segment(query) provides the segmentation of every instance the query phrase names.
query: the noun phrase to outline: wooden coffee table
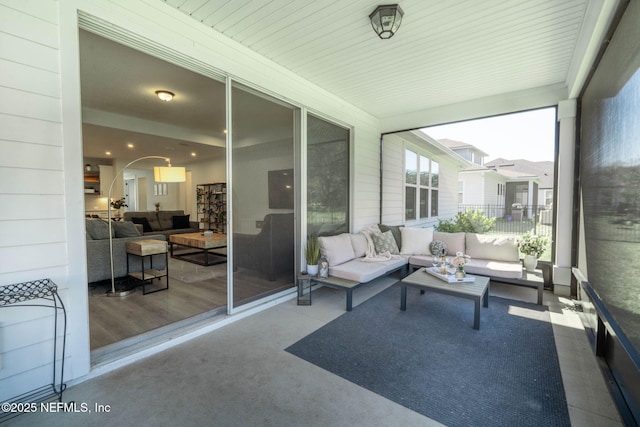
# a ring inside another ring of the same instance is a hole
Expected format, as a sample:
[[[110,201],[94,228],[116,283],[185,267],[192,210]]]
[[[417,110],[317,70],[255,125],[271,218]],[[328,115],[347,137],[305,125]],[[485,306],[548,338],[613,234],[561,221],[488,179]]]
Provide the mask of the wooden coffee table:
[[[401,286],[401,310],[406,312],[407,287],[413,287],[424,291],[435,292],[473,300],[475,304],[474,317],[474,329],[479,330],[480,322],[480,305],[482,301],[484,307],[488,307],[489,287],[489,277],[475,276],[475,282],[460,282],[448,283],[426,272],[422,267],[405,278],[400,282]]]
[[[169,237],[170,247],[170,253],[173,258],[179,259],[201,265],[208,266],[227,262],[225,254],[216,253],[214,259],[210,261],[209,251],[215,249],[226,248],[227,244],[227,235],[222,233],[215,233],[211,236],[205,236],[201,233],[187,233],[183,234],[174,234]],[[174,254],[174,244],[196,249],[198,250],[185,253]],[[189,255],[204,253],[204,258],[203,262],[197,259],[189,258]]]

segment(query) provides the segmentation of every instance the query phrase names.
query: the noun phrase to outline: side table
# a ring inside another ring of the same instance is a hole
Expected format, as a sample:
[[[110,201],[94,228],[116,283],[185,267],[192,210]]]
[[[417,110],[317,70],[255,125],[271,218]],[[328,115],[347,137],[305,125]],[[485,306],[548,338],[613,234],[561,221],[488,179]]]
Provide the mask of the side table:
[[[148,239],[128,242],[126,243],[127,261],[127,273],[128,277],[141,281],[143,290],[143,295],[169,289],[168,264],[168,247],[166,241]],[[163,270],[153,269],[153,255],[164,255],[166,268]],[[145,286],[154,279],[162,280],[160,279],[165,278],[166,283],[165,287],[147,291]],[[141,264],[141,271],[131,272],[129,258],[131,256],[136,256],[140,258]],[[145,268],[145,259],[149,258],[149,269]]]

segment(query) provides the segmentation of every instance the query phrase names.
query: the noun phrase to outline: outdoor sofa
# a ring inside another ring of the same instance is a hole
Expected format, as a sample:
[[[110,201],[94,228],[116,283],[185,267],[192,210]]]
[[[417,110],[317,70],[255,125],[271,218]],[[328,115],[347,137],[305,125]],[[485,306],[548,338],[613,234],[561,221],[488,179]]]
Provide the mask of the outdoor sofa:
[[[319,237],[321,255],[326,258],[329,264],[329,277],[342,279],[359,284],[348,287],[353,288],[394,272],[400,271],[403,276],[418,268],[432,266],[433,256],[430,251],[430,243],[435,240],[440,240],[447,246],[447,256],[455,256],[458,251],[470,256],[465,268],[466,273],[487,276],[494,280],[507,281],[517,281],[522,277],[523,269],[515,236],[489,235],[474,233],[447,233],[435,231],[432,227],[425,228],[377,225],[368,228],[359,233],[345,233],[334,236]],[[333,283],[332,287],[341,288]]]

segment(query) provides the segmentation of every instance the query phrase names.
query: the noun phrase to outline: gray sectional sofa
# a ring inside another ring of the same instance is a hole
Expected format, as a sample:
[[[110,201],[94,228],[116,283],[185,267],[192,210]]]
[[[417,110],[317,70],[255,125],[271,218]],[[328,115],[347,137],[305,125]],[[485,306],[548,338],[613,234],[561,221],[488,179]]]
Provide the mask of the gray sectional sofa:
[[[109,247],[108,221],[101,219],[94,219],[86,218],[86,238],[88,282],[92,283],[111,279]],[[162,234],[151,234],[141,235],[133,223],[125,221],[112,221],[114,268],[114,274],[115,278],[127,276],[127,266],[126,243],[130,241],[151,239],[167,241],[167,237]],[[139,257],[130,257],[130,271],[141,271],[141,266]],[[154,268],[162,269],[166,267],[165,258],[161,256],[154,256]]]
[[[148,212],[136,211],[125,212],[123,217],[124,221],[129,221],[138,224],[142,230],[143,235],[153,235],[162,234],[168,239],[171,234],[194,233],[199,231],[198,221],[191,221],[190,215],[185,215],[183,210],[174,210],[172,211],[152,211]]]

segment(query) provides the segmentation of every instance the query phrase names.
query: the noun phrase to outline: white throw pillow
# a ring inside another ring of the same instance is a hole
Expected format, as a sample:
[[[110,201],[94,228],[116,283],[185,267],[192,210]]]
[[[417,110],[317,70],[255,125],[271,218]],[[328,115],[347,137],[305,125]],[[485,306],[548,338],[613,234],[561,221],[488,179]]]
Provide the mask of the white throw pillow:
[[[429,245],[433,239],[433,227],[425,228],[404,227],[400,229],[402,240],[401,254],[410,255],[430,255],[429,249]]]
[[[519,261],[519,251],[517,241],[514,236],[496,235],[488,235],[472,233],[466,233],[466,254],[473,258],[489,260],[515,262]]]
[[[352,246],[350,234],[346,233],[335,236],[324,236],[318,238],[320,245],[321,255],[325,257],[328,261],[330,266],[338,265],[351,260],[355,258],[355,254]]]
[[[364,257],[368,246],[367,237],[362,233],[358,233],[356,234],[350,234],[351,241],[354,252],[356,258]]]

